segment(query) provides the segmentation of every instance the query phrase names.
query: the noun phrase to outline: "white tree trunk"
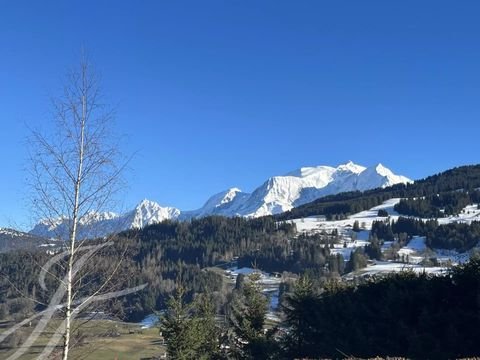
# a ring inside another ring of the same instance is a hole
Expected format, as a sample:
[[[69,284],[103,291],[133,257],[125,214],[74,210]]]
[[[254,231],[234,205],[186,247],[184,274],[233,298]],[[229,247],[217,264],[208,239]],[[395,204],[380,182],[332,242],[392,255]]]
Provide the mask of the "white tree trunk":
[[[66,285],[67,289],[65,325],[64,343],[63,352],[63,360],[67,360],[69,352],[70,344],[71,327],[73,294],[72,289],[73,278],[72,274],[74,263],[75,249],[75,245],[77,230],[79,207],[79,201],[82,179],[83,162],[84,152],[84,136],[86,116],[87,111],[86,106],[86,97],[83,93],[82,100],[82,114],[80,132],[80,139],[78,165],[74,194],[74,201],[72,221],[72,227],[70,237],[70,253],[68,258],[67,275],[67,281]]]

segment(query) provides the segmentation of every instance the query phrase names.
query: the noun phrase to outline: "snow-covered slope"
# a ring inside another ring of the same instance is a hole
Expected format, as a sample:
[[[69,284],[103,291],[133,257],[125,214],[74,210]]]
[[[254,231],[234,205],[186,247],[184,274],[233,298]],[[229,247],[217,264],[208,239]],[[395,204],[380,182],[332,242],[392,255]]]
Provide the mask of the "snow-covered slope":
[[[391,170],[385,167],[381,164],[376,165],[376,166],[368,168],[364,171],[359,174],[356,186],[356,189],[362,191],[374,188],[380,187],[384,188],[390,186],[400,183],[408,183],[412,181],[404,176],[399,175],[395,175]]]
[[[177,219],[180,214],[180,210],[176,208],[170,207],[161,207],[158,203],[151,201],[145,199],[132,211],[126,214],[122,217],[122,221],[127,228],[141,228],[145,226],[161,222],[161,221],[169,219]]]
[[[399,183],[406,183],[412,181],[405,177],[397,175],[380,164],[369,168],[350,162],[335,167],[327,166],[304,167],[280,176],[271,177],[251,193],[246,193],[237,188],[232,188],[214,195],[208,199],[204,206],[196,210],[183,211],[170,207],[163,207],[152,201],[144,200],[131,211],[123,214],[107,213],[89,213],[82,219],[79,233],[81,238],[103,236],[110,233],[132,228],[139,228],[168,219],[175,219],[184,220],[211,215],[257,217],[266,215],[277,214],[291,209],[296,206],[312,201],[320,197],[347,191],[364,190],[388,186]],[[46,237],[60,237],[65,238],[68,233],[69,221],[63,217],[52,221],[41,221],[30,233]]]
[[[239,208],[243,205],[250,195],[241,191],[239,188],[232,188],[214,195],[208,199],[206,203],[199,209],[191,211],[185,211],[181,213],[180,219],[186,219],[213,215],[234,216],[238,214]]]
[[[364,268],[358,271],[343,276],[347,279],[352,279],[356,276],[368,276],[403,271],[414,271],[419,273],[444,274],[448,266],[465,263],[480,250],[480,240],[473,249],[464,252],[426,247],[426,236],[413,236],[408,242],[400,247],[395,246],[393,241],[384,241],[380,249],[388,261],[374,261]],[[394,210],[395,205],[399,203],[400,198],[392,198],[379,205],[367,210],[351,215],[344,219],[338,220],[328,220],[322,215],[288,220],[296,226],[297,234],[306,234],[310,235],[331,233],[334,229],[339,236],[338,242],[334,243],[329,253],[334,255],[341,254],[345,262],[349,260],[352,252],[359,248],[363,248],[370,243],[370,234],[373,222],[378,221],[397,221],[401,215]],[[480,213],[479,204],[469,204],[457,215],[437,219],[440,225],[459,223],[471,224],[472,222],[480,220]],[[357,233],[352,230],[356,221],[363,229]],[[379,209],[388,212],[388,218],[379,216]],[[429,219],[415,218],[424,221]],[[432,262],[432,258],[437,259]],[[396,259],[393,255],[397,255]]]

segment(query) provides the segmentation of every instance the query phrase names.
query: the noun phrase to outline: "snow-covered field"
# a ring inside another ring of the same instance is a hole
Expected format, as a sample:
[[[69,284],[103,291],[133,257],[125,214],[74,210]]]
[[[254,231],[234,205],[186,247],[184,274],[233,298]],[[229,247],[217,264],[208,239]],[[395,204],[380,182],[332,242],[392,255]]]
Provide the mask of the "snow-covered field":
[[[394,198],[388,200],[382,204],[373,208],[350,216],[346,219],[342,220],[327,221],[323,216],[302,218],[303,219],[297,219],[291,220],[296,226],[299,233],[314,233],[324,231],[331,231],[334,229],[338,229],[339,231],[352,228],[355,221],[358,221],[364,230],[370,230],[372,225],[373,221],[385,220],[385,217],[378,217],[378,211],[382,209],[386,211],[390,215],[390,219],[394,220],[398,219],[399,214],[395,212],[393,208],[400,200],[400,198]],[[364,231],[364,235],[367,234],[366,240],[368,237],[368,233]]]
[[[462,264],[466,262],[470,259],[470,253],[466,252],[462,253],[458,253],[458,252],[454,250],[436,249],[435,251],[436,257],[439,262],[443,264],[450,262],[453,264]]]
[[[410,263],[419,264],[424,258],[424,253],[427,249],[425,242],[425,237],[415,236],[410,240],[408,244],[400,249],[397,254],[401,257],[407,260],[406,261]]]
[[[416,253],[420,253],[426,250],[425,237],[414,236],[406,246],[402,247],[399,251],[399,255],[411,255]]]
[[[470,205],[466,206],[458,216],[451,216],[443,218],[438,219],[439,224],[446,224],[454,222],[465,223],[469,224],[473,221],[480,221],[480,210],[479,210],[477,205],[476,204],[474,205]]]
[[[296,226],[298,232],[306,234],[329,233],[336,229],[340,237],[340,242],[330,251],[334,254],[341,254],[347,262],[355,248],[367,246],[373,221],[385,221],[386,217],[378,217],[378,211],[382,209],[388,213],[390,221],[396,221],[400,215],[394,210],[394,206],[402,199],[393,198],[371,209],[354,214],[343,220],[327,221],[323,215],[291,220]],[[398,251],[398,255],[402,258],[403,262],[378,262],[363,269],[358,273],[362,275],[395,272],[406,270],[412,270],[417,272],[438,273],[445,271],[445,267],[426,267],[419,264],[424,260],[434,258],[442,265],[454,265],[466,262],[470,258],[470,253],[459,253],[455,251],[439,249],[428,249],[425,243],[425,237],[416,236],[409,243]],[[470,223],[474,221],[480,221],[480,211],[475,203],[464,208],[460,215],[438,219],[440,225],[456,222]],[[394,242],[385,242],[382,246],[382,252],[389,251]],[[356,233],[352,231],[355,220],[359,223],[362,230]]]
[[[347,248],[346,246],[345,248],[343,244],[335,244],[333,249],[329,250],[331,254],[341,254],[346,262],[350,259],[351,254],[356,248],[361,247],[365,247],[369,243],[368,241],[360,240],[354,240],[356,241],[347,242]]]
[[[276,277],[271,276],[268,274],[252,268],[245,267],[239,269],[235,268],[225,271],[229,274],[235,279],[236,279],[239,274],[248,275],[246,276],[256,273],[258,273],[260,276],[258,283],[264,286],[274,285],[278,285],[277,286],[281,283],[281,279]]]
[[[429,267],[423,266],[416,264],[409,264],[394,262],[376,262],[375,264],[367,267],[358,271],[358,275],[364,276],[367,275],[377,275],[383,273],[390,273],[404,271],[413,271],[417,273],[423,273],[423,272],[431,274],[440,274],[445,273],[446,269],[445,267]]]
[[[393,198],[384,202],[383,204],[376,206],[369,210],[363,211],[354,215],[350,216],[350,219],[363,219],[368,219],[377,218],[377,214],[379,210],[385,210],[390,216],[394,216],[398,217],[400,215],[394,210],[394,206],[402,199],[398,198]]]

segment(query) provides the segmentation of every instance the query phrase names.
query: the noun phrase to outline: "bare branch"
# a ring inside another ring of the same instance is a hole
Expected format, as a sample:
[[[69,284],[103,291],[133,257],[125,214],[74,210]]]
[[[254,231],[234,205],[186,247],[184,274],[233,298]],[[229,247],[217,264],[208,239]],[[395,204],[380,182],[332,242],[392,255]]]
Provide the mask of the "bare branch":
[[[38,131],[32,131],[30,159],[32,166],[30,173],[30,181],[34,213],[41,216],[42,223],[49,228],[56,228],[56,238],[64,240],[66,251],[61,255],[56,256],[42,268],[40,283],[45,289],[45,276],[49,275],[58,280],[65,293],[59,292],[65,299],[65,320],[60,329],[63,333],[63,360],[67,359],[72,342],[70,342],[73,320],[79,310],[98,298],[102,298],[103,294],[119,270],[125,250],[117,263],[99,286],[79,303],[73,301],[85,286],[89,287],[99,279],[92,276],[94,267],[80,270],[79,265],[93,260],[94,252],[89,252],[88,240],[80,235],[83,220],[99,211],[110,202],[119,187],[120,177],[128,162],[117,167],[119,157],[118,146],[112,142],[111,130],[114,113],[102,101],[102,95],[98,79],[92,71],[87,57],[84,53],[78,69],[70,72],[61,97],[52,99],[53,116],[56,124],[54,131],[46,135]],[[57,264],[62,273],[60,277],[50,270],[53,264]],[[88,251],[84,254],[80,254],[84,250]]]

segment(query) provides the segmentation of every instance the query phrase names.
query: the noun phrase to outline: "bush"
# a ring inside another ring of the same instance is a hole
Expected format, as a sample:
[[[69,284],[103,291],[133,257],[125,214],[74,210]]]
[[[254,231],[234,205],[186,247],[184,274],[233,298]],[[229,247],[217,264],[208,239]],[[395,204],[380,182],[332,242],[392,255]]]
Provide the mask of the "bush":
[[[18,331],[8,336],[2,344],[5,348],[14,349],[20,347],[26,339],[26,335],[23,331]]]
[[[388,217],[389,215],[387,211],[383,209],[379,209],[381,210],[378,210],[377,216],[380,217]]]

